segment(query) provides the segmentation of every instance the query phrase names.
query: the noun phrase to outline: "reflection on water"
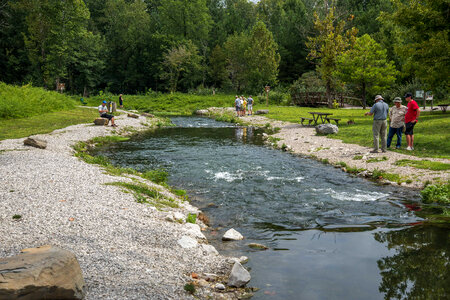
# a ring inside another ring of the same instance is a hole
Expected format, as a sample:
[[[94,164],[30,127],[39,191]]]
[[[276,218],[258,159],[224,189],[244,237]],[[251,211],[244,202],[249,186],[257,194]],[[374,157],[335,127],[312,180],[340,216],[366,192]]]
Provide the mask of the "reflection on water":
[[[395,250],[395,254],[381,258],[377,262],[382,278],[379,288],[379,291],[385,295],[385,299],[449,299],[450,295],[450,226],[438,226],[430,227],[418,226],[399,230],[393,230],[386,232],[378,232],[374,234],[376,240],[381,243],[385,243],[388,249]]]
[[[439,279],[448,274],[443,269],[449,265],[448,244],[440,242],[440,238],[448,238],[448,228],[438,230],[428,226],[409,227],[423,220],[404,204],[417,201],[419,197],[416,192],[389,186],[380,186],[362,179],[353,177],[333,167],[262,146],[261,132],[252,127],[239,127],[203,118],[173,118],[178,127],[161,129],[135,139],[117,144],[100,152],[109,157],[114,164],[143,171],[162,167],[169,171],[169,185],[187,190],[193,204],[198,206],[210,217],[212,230],[205,233],[210,241],[222,254],[251,257],[248,265],[252,270],[252,286],[261,287],[253,299],[373,299],[405,298],[415,287],[425,295],[450,295]],[[244,241],[223,243],[220,236],[231,226],[246,236]],[[270,249],[266,251],[251,250],[246,244],[253,242],[267,245]],[[430,277],[438,284],[434,287],[424,285]],[[427,273],[430,264],[436,272],[433,276]],[[430,262],[428,256],[436,256]],[[415,266],[418,270],[406,270]]]

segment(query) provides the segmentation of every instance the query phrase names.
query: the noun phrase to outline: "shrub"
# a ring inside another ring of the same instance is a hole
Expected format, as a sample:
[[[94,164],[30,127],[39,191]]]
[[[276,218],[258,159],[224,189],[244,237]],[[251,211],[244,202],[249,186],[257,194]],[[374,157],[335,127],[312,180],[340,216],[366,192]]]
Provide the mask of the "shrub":
[[[442,204],[450,204],[450,184],[437,184],[435,185],[429,185],[424,188],[421,192],[422,200],[425,203],[432,203],[434,202]]]
[[[163,169],[154,169],[156,170],[151,170],[144,173],[142,177],[147,179],[151,181],[159,184],[164,183],[166,183],[169,175],[167,171]]]
[[[189,213],[186,219],[186,222],[194,224],[196,223],[196,218],[197,218],[196,214]]]

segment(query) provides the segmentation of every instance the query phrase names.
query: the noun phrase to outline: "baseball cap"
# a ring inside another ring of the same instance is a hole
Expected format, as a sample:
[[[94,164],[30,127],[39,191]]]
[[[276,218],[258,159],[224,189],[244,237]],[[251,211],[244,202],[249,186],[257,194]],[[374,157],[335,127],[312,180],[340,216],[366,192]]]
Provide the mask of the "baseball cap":
[[[405,94],[404,98],[412,97],[412,94],[409,92]]]
[[[103,103],[107,103],[104,99]]]

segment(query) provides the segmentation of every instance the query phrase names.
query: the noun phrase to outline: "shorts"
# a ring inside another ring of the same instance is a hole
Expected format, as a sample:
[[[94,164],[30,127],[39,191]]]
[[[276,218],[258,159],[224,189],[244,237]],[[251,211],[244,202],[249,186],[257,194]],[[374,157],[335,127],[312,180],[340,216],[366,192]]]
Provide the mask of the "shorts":
[[[248,110],[252,110],[252,104],[248,104]]]
[[[109,119],[110,121],[114,116],[113,115],[105,113],[103,113],[100,117]]]
[[[240,111],[241,110],[240,106],[236,106],[236,111]]]
[[[405,124],[406,129],[405,131],[405,135],[413,135],[413,129],[416,123],[417,122],[412,123],[414,122],[410,122]]]

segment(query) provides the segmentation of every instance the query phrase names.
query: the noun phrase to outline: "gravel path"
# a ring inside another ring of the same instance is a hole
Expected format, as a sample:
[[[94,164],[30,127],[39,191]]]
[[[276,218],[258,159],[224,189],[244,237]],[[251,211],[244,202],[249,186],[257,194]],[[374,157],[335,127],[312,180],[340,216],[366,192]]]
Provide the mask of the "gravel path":
[[[73,156],[71,145],[78,141],[85,141],[97,136],[103,136],[130,129],[144,130],[152,120],[141,116],[138,120],[124,115],[117,117],[118,130],[111,127],[84,124],[72,126],[47,134],[34,136],[49,142],[45,150],[24,146],[23,139],[5,140],[0,142],[0,258],[18,254],[21,249],[51,244],[73,252],[78,258],[86,283],[86,299],[194,299],[182,289],[189,280],[191,272],[201,273],[206,272],[222,275],[230,269],[231,259],[209,253],[200,245],[189,249],[181,247],[177,242],[183,235],[195,237],[195,233],[184,224],[166,221],[166,217],[176,211],[185,215],[198,210],[188,204],[183,204],[182,208],[159,211],[149,205],[137,203],[131,194],[122,192],[120,188],[104,184],[110,182],[131,181],[130,178],[106,175],[100,167],[88,164]],[[11,217],[16,214],[23,217],[17,221]],[[200,298],[205,298],[206,294],[198,293]]]

